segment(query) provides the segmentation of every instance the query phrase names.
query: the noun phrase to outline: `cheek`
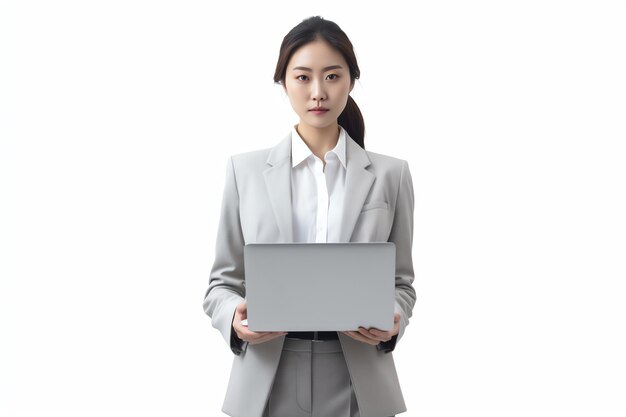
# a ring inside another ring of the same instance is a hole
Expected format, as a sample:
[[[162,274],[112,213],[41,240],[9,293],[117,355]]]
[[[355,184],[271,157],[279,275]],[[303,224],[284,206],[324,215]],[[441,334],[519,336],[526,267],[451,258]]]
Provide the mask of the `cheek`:
[[[301,102],[304,98],[305,97],[305,93],[296,87],[288,85],[287,86],[288,93],[287,94],[292,104],[297,104]]]
[[[349,96],[349,85],[348,88],[342,90],[337,92],[337,97],[341,97],[341,108],[343,112],[343,109],[347,104]]]
[[[350,86],[351,85],[347,84],[346,85],[342,85],[337,88],[335,92],[336,97],[341,97],[347,102],[348,97],[350,92]]]

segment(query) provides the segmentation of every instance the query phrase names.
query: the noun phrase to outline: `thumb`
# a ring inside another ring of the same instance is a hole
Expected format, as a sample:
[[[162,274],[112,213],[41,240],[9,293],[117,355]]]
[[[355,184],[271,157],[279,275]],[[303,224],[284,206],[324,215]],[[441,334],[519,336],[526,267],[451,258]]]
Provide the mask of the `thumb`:
[[[237,305],[236,310],[238,313],[242,314],[246,312],[247,310],[247,305],[245,301]]]

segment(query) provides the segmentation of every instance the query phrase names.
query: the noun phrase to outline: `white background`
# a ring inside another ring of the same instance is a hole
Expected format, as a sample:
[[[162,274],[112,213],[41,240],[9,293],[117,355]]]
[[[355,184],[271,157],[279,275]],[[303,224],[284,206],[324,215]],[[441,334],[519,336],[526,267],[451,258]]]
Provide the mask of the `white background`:
[[[201,308],[211,266],[227,156],[276,144],[298,120],[284,93],[272,80],[282,36],[303,19],[316,14],[338,23],[353,42],[362,73],[353,94],[365,117],[367,149],[409,160],[416,195],[414,258],[418,299],[409,328],[394,354],[410,416],[626,416],[626,219],[626,4],[622,1],[417,1],[402,5],[395,2],[243,2],[110,0],[106,1],[2,1],[0,16],[0,416],[219,416],[233,354]]]

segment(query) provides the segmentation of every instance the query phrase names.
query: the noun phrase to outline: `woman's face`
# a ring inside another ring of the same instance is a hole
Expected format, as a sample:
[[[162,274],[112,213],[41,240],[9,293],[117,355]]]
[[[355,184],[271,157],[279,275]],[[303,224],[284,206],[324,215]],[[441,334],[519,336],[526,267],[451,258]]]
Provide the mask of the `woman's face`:
[[[346,106],[349,94],[354,84],[351,82],[349,69],[347,63],[341,54],[324,41],[318,40],[301,46],[292,56],[287,66],[284,88],[294,110],[300,118],[300,124],[306,124],[313,128],[322,129],[329,126],[336,126],[338,118]],[[315,112],[310,110],[318,106],[323,107],[329,110],[322,112]]]

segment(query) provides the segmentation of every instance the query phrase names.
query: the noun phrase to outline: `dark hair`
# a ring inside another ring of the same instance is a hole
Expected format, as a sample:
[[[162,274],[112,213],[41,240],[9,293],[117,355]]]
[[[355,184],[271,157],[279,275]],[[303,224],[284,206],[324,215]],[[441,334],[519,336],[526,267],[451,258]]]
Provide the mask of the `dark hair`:
[[[282,42],[274,76],[274,82],[284,85],[288,61],[297,49],[306,44],[317,40],[322,39],[341,53],[348,65],[352,84],[361,76],[352,44],[346,35],[336,23],[324,19],[320,16],[313,16],[304,20],[289,31]],[[346,106],[338,118],[338,122],[356,142],[363,148],[365,129],[363,117],[359,108],[352,97],[348,96]]]

